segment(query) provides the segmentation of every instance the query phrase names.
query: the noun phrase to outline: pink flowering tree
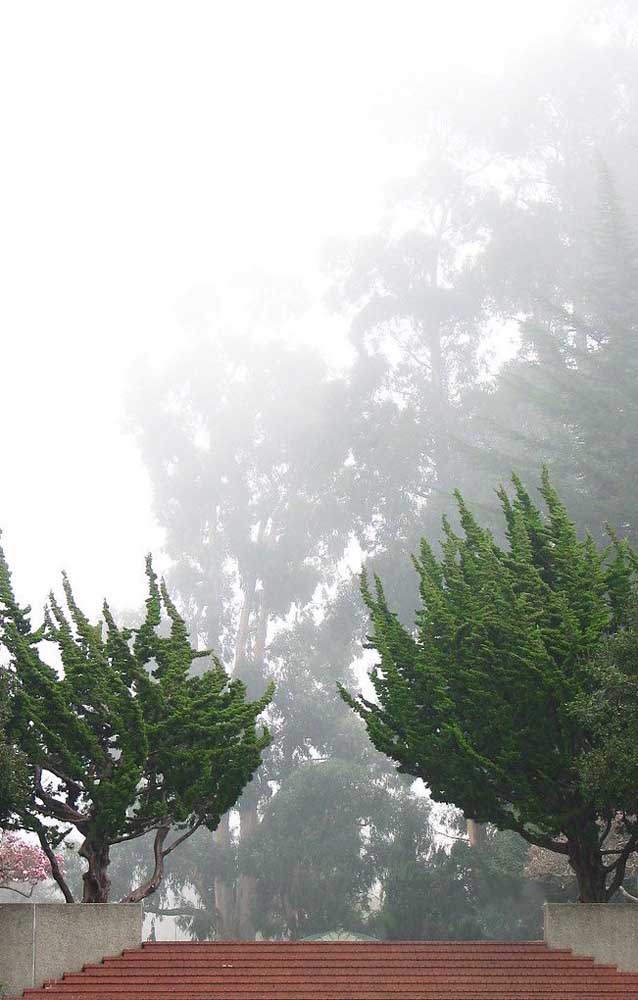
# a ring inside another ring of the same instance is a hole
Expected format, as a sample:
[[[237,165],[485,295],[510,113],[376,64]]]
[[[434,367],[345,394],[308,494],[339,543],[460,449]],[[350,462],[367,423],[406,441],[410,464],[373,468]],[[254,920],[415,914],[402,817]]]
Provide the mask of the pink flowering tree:
[[[43,850],[36,846],[22,839],[14,833],[0,832],[0,889],[9,889],[27,898],[31,897],[36,885],[52,878],[51,865]],[[63,862],[63,855],[55,855],[56,861],[61,867]]]

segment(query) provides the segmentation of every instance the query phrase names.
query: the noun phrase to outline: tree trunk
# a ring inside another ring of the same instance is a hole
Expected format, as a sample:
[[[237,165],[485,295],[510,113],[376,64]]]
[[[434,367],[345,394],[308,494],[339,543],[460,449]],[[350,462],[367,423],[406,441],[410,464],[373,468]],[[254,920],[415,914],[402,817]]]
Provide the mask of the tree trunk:
[[[607,873],[598,845],[594,846],[581,840],[569,842],[569,862],[576,875],[579,892],[579,901],[585,903],[606,903],[610,897],[610,892],[607,886]]]
[[[481,824],[474,820],[470,819],[466,819],[466,826],[469,846],[475,848],[482,844],[485,840],[486,832],[485,824]]]
[[[111,883],[107,873],[110,860],[109,845],[96,844],[85,838],[77,854],[86,860],[88,865],[87,871],[83,875],[83,903],[108,903]]]
[[[214,896],[218,937],[227,940],[236,938],[238,934],[238,885],[233,881],[225,881],[221,879],[214,879]],[[256,576],[249,575],[246,581],[235,646],[234,665],[234,675],[241,677],[241,670],[246,660],[250,630],[250,619],[254,608],[256,592]],[[216,843],[221,847],[228,847],[231,841],[228,812],[222,818],[213,836]],[[209,636],[209,644],[213,644],[213,639]]]
[[[238,632],[235,647],[234,671],[240,670],[246,657],[247,646],[248,642],[250,617],[252,612],[255,598],[256,579],[253,574],[248,580],[245,587],[243,603],[238,628]]]
[[[257,621],[257,625],[253,653],[253,657],[255,664],[260,666],[263,672],[266,642],[269,619],[269,614],[262,590],[261,594]]]
[[[239,879],[237,894],[237,928],[239,938],[243,940],[254,940],[256,934],[254,922],[254,915],[257,893],[257,880],[253,875],[242,874]],[[255,778],[245,790],[240,803],[240,842],[245,843],[255,832],[259,824],[258,810],[259,792]],[[264,592],[260,591],[253,649],[253,663],[263,673],[269,614]],[[257,697],[257,693],[249,690],[250,697]]]
[[[257,882],[254,876],[243,874],[239,877],[238,894],[238,937],[243,940],[255,940],[254,911],[257,889]],[[258,827],[258,795],[254,782],[245,789],[240,806],[240,834],[242,843],[246,842]]]
[[[215,879],[214,884],[214,894],[217,923],[217,937],[226,940],[237,937],[235,906],[235,890],[232,882]],[[222,818],[213,836],[216,843],[221,847],[230,847],[229,813],[226,813]]]

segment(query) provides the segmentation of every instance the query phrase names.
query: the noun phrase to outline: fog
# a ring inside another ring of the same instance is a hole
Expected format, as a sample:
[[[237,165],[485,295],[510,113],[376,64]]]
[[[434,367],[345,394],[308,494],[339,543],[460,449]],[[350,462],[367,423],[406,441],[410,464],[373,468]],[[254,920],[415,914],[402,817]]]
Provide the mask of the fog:
[[[398,3],[391,12],[385,4],[186,4],[178,10],[170,3],[113,4],[108,11],[84,3],[4,5],[0,43],[2,94],[2,263],[3,397],[18,432],[4,438],[11,473],[1,493],[1,519],[20,588],[42,600],[63,565],[71,572],[81,595],[97,609],[105,591],[120,603],[135,602],[144,592],[139,556],[162,542],[150,511],[150,489],[124,427],[121,399],[130,367],[152,365],[157,357],[176,351],[186,334],[184,317],[194,296],[207,308],[235,282],[298,282],[313,295],[321,281],[318,262],[325,239],[369,231],[383,211],[386,183],[409,165],[415,137],[391,135],[393,118],[402,116],[400,94],[417,86],[425,68],[461,69],[470,64],[498,73],[514,48],[555,28],[556,3],[535,4],[533,14],[507,3],[446,5]],[[333,317],[326,324],[345,342],[348,330]]]
[[[633,5],[616,3],[420,2],[137,3],[6,3],[0,17],[2,348],[3,460],[0,525],[19,600],[39,609],[65,569],[86,612],[97,616],[103,598],[133,621],[145,600],[144,556],[152,551],[200,648],[213,648],[256,697],[271,678],[277,685],[264,771],[218,834],[193,837],[183,863],[176,859],[156,911],[181,909],[180,934],[301,937],[339,928],[379,936],[497,936],[534,937],[542,898],[572,898],[568,876],[529,879],[524,842],[487,830],[472,879],[463,881],[465,825],[454,811],[436,811],[370,747],[336,695],[335,682],[365,683],[365,618],[355,576],[363,561],[380,570],[399,615],[409,621],[417,596],[408,558],[424,533],[435,542],[457,485],[490,524],[495,520],[494,487],[515,468],[534,485],[542,462],[549,463],[580,527],[601,538],[604,522],[635,538],[635,458],[630,420],[632,383],[622,406],[603,404],[588,418],[590,384],[612,390],[624,365],[590,360],[608,344],[600,330],[622,330],[634,297],[638,79]],[[114,881],[125,891],[126,871],[139,857],[123,850],[113,860]],[[415,883],[440,901],[425,912],[410,894]],[[570,315],[595,332],[579,342]]]

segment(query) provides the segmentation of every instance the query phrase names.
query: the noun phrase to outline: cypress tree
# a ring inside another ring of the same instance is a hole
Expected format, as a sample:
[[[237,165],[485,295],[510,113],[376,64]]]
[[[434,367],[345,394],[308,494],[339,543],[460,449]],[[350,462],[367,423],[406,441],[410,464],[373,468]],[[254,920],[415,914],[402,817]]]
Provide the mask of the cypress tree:
[[[514,497],[499,491],[509,548],[499,547],[457,494],[461,534],[445,520],[442,558],[437,558],[426,540],[414,562],[419,578],[422,603],[413,632],[406,629],[388,606],[380,579],[370,588],[364,578],[363,593],[373,623],[371,642],[381,661],[371,674],[377,702],[342,691],[342,696],[364,720],[373,744],[396,762],[399,771],[424,779],[435,801],[454,803],[470,818],[516,832],[529,842],[566,856],[577,877],[582,901],[607,901],[622,884],[627,861],[638,845],[638,795],[628,782],[587,783],[582,762],[605,736],[600,726],[589,725],[579,703],[595,695],[596,673],[591,667],[603,640],[626,624],[637,558],[626,543],[616,540],[601,552],[589,535],[581,541],[544,469],[541,490],[547,513],[537,508],[520,480],[514,477]]]
[[[10,715],[10,704],[11,676],[6,669],[0,669],[0,826],[9,823],[12,817],[23,802],[26,792],[26,763],[23,756],[15,745],[8,739],[6,731]]]
[[[271,689],[254,702],[247,701],[244,683],[230,679],[214,655],[210,668],[193,676],[192,660],[212,654],[191,648],[187,627],[162,582],[158,582],[149,557],[146,568],[149,592],[144,620],[138,629],[119,627],[105,602],[102,622],[93,625],[78,606],[68,579],[64,576],[65,607],[51,595],[41,628],[31,628],[29,608],[20,608],[15,598],[6,561],[0,548],[0,638],[9,655],[13,686],[9,733],[28,761],[28,801],[17,810],[21,827],[36,832],[68,903],[74,899],[55,861],[54,850],[73,828],[83,837],[79,855],[85,859],[83,902],[108,902],[109,894],[108,867],[111,847],[154,831],[151,876],[125,898],[135,902],[153,893],[162,881],[165,858],[200,826],[215,829],[223,815],[232,807],[260,764],[262,751],[269,743],[268,731],[257,731],[256,719],[270,701]],[[40,644],[45,640],[56,643],[62,668],[61,672],[43,660]],[[164,614],[169,618],[168,635],[158,631]]]

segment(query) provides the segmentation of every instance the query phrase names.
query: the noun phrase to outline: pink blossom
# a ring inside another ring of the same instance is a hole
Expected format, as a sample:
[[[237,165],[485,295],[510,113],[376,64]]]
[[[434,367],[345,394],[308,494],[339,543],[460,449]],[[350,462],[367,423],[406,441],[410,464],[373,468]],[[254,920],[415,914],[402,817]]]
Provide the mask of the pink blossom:
[[[52,877],[49,860],[40,848],[20,838],[17,834],[0,832],[0,888],[6,887],[12,883],[26,883],[33,886]],[[59,865],[63,862],[63,855],[55,855]]]

